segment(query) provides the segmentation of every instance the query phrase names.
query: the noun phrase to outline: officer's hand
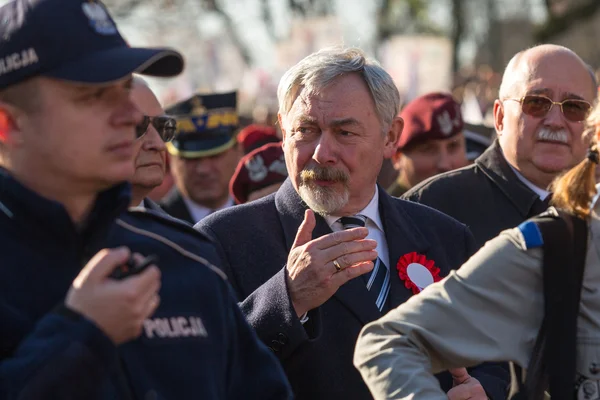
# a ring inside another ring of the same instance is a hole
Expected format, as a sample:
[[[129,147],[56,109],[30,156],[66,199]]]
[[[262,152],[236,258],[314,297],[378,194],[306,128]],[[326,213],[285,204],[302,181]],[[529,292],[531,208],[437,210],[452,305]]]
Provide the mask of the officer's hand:
[[[324,303],[337,291],[339,287],[348,281],[372,270],[373,262],[377,257],[376,246],[376,241],[364,238],[368,235],[368,229],[362,227],[336,232],[311,240],[316,221],[312,210],[306,210],[303,222],[299,228],[287,260],[288,285],[290,296],[296,312],[300,316]],[[342,270],[338,272],[333,260],[338,262]]]
[[[453,378],[454,386],[447,394],[449,400],[487,400],[488,398],[482,386],[478,380],[470,376],[465,368],[456,368],[449,370]]]
[[[130,255],[129,249],[122,247],[115,249],[103,249],[94,256],[83,269],[74,281],[67,295],[65,302],[66,306],[80,313],[95,323],[116,344],[120,344],[135,338],[140,335],[144,320],[153,314],[159,303],[158,291],[160,287],[160,271],[155,265],[151,265],[142,272],[121,281],[108,277],[114,269],[126,263]],[[134,253],[137,263],[142,259],[141,255]]]

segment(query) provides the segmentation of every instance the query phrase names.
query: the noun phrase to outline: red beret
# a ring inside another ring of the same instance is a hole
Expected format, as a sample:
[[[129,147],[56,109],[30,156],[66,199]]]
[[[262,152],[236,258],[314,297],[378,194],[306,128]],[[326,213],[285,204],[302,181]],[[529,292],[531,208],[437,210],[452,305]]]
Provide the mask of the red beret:
[[[238,143],[242,145],[245,154],[249,153],[253,150],[258,148],[268,143],[277,142],[281,140],[277,135],[276,130],[271,126],[255,124],[251,124],[242,129],[237,136]]]
[[[249,194],[255,191],[266,187],[276,183],[285,181],[288,175],[285,163],[284,155],[281,142],[269,143],[249,153],[242,158],[237,165],[236,170],[230,181],[229,189],[237,204],[245,203],[248,199]]]
[[[430,139],[445,139],[462,132],[464,125],[459,104],[454,99],[450,94],[436,92],[427,94],[417,98],[407,104],[400,114],[404,122],[404,128],[398,141],[397,148],[401,150],[412,144]]]

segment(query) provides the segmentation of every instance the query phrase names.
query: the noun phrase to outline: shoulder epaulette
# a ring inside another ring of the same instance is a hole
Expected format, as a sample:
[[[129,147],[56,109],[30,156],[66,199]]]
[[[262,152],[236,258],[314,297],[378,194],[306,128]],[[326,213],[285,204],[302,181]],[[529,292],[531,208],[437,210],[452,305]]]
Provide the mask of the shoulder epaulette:
[[[544,246],[543,245],[543,240],[541,232],[537,224],[533,220],[528,220],[519,225],[518,228],[522,235],[525,249],[530,249]]]
[[[554,207],[549,207],[546,211],[524,222],[518,226],[518,228],[522,235],[525,249],[530,249],[540,247],[544,244],[541,232],[536,222],[537,221],[543,222],[549,219],[555,219],[560,218],[557,209]]]

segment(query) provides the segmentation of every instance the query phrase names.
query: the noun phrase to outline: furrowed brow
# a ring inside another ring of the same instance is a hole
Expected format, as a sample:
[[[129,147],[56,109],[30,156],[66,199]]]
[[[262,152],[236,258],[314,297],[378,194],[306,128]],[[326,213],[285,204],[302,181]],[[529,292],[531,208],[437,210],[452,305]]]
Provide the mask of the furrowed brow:
[[[361,128],[365,127],[359,121],[354,118],[346,118],[342,119],[332,120],[329,125],[335,128],[339,128],[343,126],[352,126],[360,128]]]

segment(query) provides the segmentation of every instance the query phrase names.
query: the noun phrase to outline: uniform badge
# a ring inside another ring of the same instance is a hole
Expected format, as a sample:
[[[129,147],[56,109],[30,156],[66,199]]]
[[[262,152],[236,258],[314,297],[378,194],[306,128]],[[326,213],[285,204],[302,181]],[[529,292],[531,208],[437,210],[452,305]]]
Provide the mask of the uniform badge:
[[[453,120],[448,111],[445,111],[436,117],[441,133],[446,136],[451,134],[456,127],[460,126],[460,122],[459,113]]]
[[[433,260],[428,260],[425,256],[415,252],[411,252],[400,257],[396,267],[400,278],[404,283],[405,287],[412,290],[413,294],[418,294],[427,286],[442,279],[439,275],[440,269],[436,267]]]
[[[98,33],[104,35],[112,35],[117,34],[117,29],[114,23],[111,19],[103,4],[93,1],[89,1],[82,3],[82,10],[87,17],[91,27]]]
[[[283,155],[281,155],[281,157],[273,162],[269,167],[269,171],[277,173],[283,176],[288,176],[287,169]]]
[[[254,182],[258,182],[263,180],[268,174],[268,170],[264,163],[263,158],[259,155],[246,161],[245,165],[248,171],[250,180]]]

